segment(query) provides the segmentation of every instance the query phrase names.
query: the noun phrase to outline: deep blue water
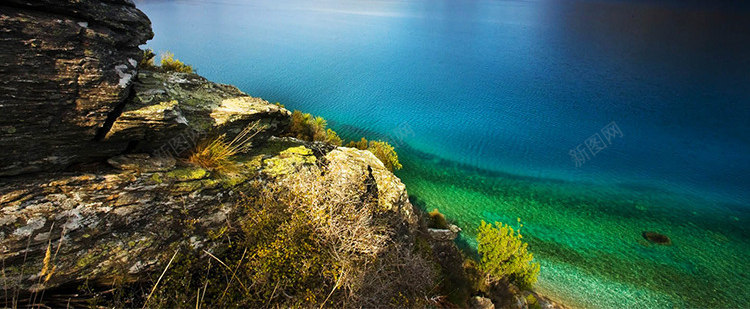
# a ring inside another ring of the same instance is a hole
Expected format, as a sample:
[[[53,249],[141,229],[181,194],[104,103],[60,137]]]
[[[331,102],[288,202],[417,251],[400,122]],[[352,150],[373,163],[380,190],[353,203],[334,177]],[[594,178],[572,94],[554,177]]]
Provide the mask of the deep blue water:
[[[617,196],[618,201],[649,204],[644,215],[597,209],[615,217],[612,226],[624,226],[617,233],[649,227],[637,218],[651,218],[667,231],[697,225],[685,234],[716,233],[729,240],[716,248],[731,247],[732,266],[748,271],[750,178],[750,8],[730,2],[628,1],[455,1],[414,0],[392,1],[214,0],[157,1],[145,0],[136,3],[151,18],[156,37],[147,45],[158,52],[169,50],[213,81],[233,84],[249,94],[326,117],[335,129],[347,136],[374,134],[392,139],[410,169],[399,172],[411,193],[457,217],[481,208],[477,217],[494,219],[492,213],[504,213],[504,217],[533,216],[556,199],[528,199],[535,212],[506,207],[496,191],[504,175],[525,176],[545,184],[551,181],[568,183],[594,199]],[[536,239],[543,265],[540,285],[553,293],[582,293],[595,287],[608,287],[586,298],[607,297],[632,287],[654,291],[654,286],[637,286],[638,276],[625,272],[614,274],[594,271],[594,267],[555,255],[561,248],[571,249],[567,257],[590,250],[607,251],[607,244],[583,246],[546,228],[544,222],[564,223],[564,215],[528,221],[531,239]],[[613,121],[623,134],[612,137],[606,147],[577,167],[568,152],[583,142]],[[725,276],[723,268],[698,253],[703,244],[695,241],[686,252],[659,252],[672,257],[668,265],[706,265],[708,279]],[[676,289],[655,292],[668,298],[641,306],[692,306],[705,300]],[[608,307],[616,303],[565,296],[561,298],[586,307]],[[577,212],[569,221],[595,230],[597,218]],[[738,306],[750,300],[746,292],[735,292],[724,304]],[[466,171],[490,176],[456,180],[455,165]],[[745,276],[726,279],[740,291],[750,284]],[[632,258],[637,254],[618,244],[616,255]],[[561,282],[585,272],[589,282]],[[446,205],[446,200],[466,198],[464,205]],[[694,218],[703,209],[712,221]],[[465,188],[452,193],[435,188]],[[697,276],[686,272],[681,279]]]

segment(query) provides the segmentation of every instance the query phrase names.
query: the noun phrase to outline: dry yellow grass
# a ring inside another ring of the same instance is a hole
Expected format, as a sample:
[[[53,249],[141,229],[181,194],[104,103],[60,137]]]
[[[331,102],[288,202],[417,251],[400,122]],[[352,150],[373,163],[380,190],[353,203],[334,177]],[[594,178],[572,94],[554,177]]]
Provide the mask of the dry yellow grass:
[[[226,135],[224,134],[212,139],[199,143],[195,150],[188,159],[188,162],[209,170],[223,174],[230,174],[236,172],[237,168],[235,164],[230,158],[239,153],[246,151],[251,145],[250,140],[257,135],[262,129],[257,121],[242,130],[234,139],[229,142],[225,141]]]

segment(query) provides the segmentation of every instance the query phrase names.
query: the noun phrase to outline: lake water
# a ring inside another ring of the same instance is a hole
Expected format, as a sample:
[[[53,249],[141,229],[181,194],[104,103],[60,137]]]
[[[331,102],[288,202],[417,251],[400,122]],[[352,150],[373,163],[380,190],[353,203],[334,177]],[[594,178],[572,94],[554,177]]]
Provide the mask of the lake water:
[[[396,146],[405,169],[398,172],[416,205],[430,210],[436,207],[464,229],[463,243],[473,245],[473,231],[482,220],[524,224],[522,232],[542,266],[538,289],[571,306],[593,308],[733,308],[750,306],[750,85],[750,7],[726,1],[586,1],[564,0],[508,1],[430,0],[325,0],[211,0],[159,1],[143,0],[136,5],[151,17],[156,37],[147,45],[158,52],[169,50],[213,81],[233,84],[249,94],[326,117],[334,128],[350,140],[363,136],[385,138]],[[670,236],[672,246],[656,246],[642,239],[642,231],[656,231]]]

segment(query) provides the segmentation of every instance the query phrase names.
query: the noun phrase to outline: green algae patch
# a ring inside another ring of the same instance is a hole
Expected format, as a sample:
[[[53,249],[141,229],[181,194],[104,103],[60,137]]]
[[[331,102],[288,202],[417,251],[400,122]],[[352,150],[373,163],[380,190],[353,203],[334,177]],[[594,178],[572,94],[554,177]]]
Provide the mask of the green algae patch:
[[[208,177],[209,174],[207,170],[197,167],[188,167],[174,170],[166,173],[165,178],[177,181],[182,181],[199,180]]]
[[[267,159],[264,161],[265,167],[264,172],[269,175],[275,177],[286,174],[295,170],[297,166],[309,164],[314,164],[318,161],[310,149],[304,146],[289,147],[285,150],[280,152],[278,156]]]

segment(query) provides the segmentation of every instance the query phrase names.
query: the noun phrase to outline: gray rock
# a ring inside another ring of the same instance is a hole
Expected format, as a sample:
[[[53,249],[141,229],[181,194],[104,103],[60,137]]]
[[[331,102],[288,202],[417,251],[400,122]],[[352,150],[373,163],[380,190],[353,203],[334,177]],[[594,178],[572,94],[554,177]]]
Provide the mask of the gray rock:
[[[457,225],[450,224],[448,229],[442,229],[428,228],[427,230],[430,237],[434,240],[440,242],[450,242],[456,239],[461,230]]]
[[[176,161],[173,157],[161,157],[153,158],[147,154],[129,154],[114,157],[107,160],[108,163],[113,166],[122,170],[129,170],[143,172],[167,171],[175,167]]]
[[[238,133],[249,124],[259,120],[263,129],[257,137],[261,139],[280,134],[287,128],[291,114],[288,110],[259,98],[250,97],[235,87],[211,82],[195,74],[170,72],[148,71],[141,70],[134,86],[132,95],[104,138],[105,142],[123,146],[130,145],[131,149],[146,152],[154,152],[162,156],[166,154],[173,156],[180,155],[193,147],[202,137],[227,133],[230,137]]]
[[[45,173],[23,176],[0,178],[0,259],[4,261],[4,274],[11,290],[33,291],[86,280],[97,282],[118,276],[129,276],[132,280],[142,279],[161,268],[178,247],[210,251],[217,242],[211,240],[209,233],[227,225],[239,226],[245,210],[239,201],[243,195],[251,194],[249,182],[286,185],[293,183],[308,184],[314,187],[351,192],[356,200],[372,200],[360,206],[393,220],[375,223],[390,233],[401,229],[400,237],[414,235],[418,222],[402,182],[385,168],[372,153],[349,148],[337,148],[324,155],[327,165],[310,164],[316,160],[308,149],[298,146],[279,152],[276,147],[255,150],[268,157],[261,162],[251,158],[238,164],[245,166],[235,178],[216,177],[197,167],[175,167],[159,172],[148,172],[144,170],[164,168],[163,158],[154,158],[143,155],[119,156],[108,161],[126,170],[114,170],[105,166],[86,172]],[[44,257],[49,247],[56,253],[50,261],[54,274],[44,273]],[[288,173],[278,174],[278,169],[289,169]],[[275,177],[257,177],[258,173]],[[375,186],[370,190],[362,190],[369,186]],[[133,168],[143,169],[134,173]]]

